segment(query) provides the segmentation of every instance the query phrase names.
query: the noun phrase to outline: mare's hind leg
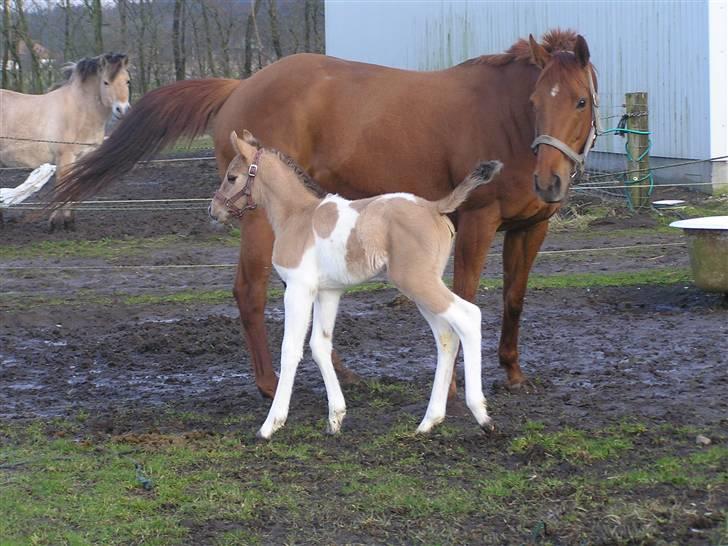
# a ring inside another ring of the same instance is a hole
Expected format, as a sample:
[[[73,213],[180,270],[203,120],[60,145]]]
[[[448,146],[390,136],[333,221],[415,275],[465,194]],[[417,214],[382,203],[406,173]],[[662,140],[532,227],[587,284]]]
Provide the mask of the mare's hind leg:
[[[445,418],[449,386],[459,346],[459,338],[448,322],[438,315],[431,312],[421,305],[418,305],[418,309],[428,322],[435,338],[438,353],[436,370],[430,399],[425,416],[417,429],[418,433],[427,433]]]
[[[346,413],[345,400],[332,361],[332,338],[341,292],[337,291],[320,291],[314,304],[313,323],[310,345],[313,357],[321,372],[326,387],[329,410],[327,432],[334,434],[338,433]]]
[[[286,289],[284,299],[285,313],[284,334],[281,352],[281,365],[280,376],[272,405],[267,418],[258,433],[258,438],[269,439],[273,433],[284,425],[287,418],[294,379],[297,367],[303,355],[303,348],[311,317],[311,309],[316,292],[308,286],[289,283]]]

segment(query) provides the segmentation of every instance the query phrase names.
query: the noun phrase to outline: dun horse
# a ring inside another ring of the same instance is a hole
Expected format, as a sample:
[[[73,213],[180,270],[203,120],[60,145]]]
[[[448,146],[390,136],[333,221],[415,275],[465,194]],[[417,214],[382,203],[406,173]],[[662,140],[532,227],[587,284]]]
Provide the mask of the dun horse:
[[[83,59],[64,68],[64,75],[67,81],[50,92],[40,95],[29,95],[0,89],[0,164],[6,166],[35,168],[44,163],[56,164],[56,181],[60,180],[71,163],[103,141],[105,125],[110,116],[121,118],[129,109],[129,86],[128,57],[122,54],[107,54],[97,57]],[[73,225],[73,213],[68,207],[60,211],[55,211],[50,220],[50,229],[63,224],[66,228]]]
[[[456,230],[453,291],[465,300],[474,301],[488,249],[498,229],[506,232],[503,247],[503,319],[499,350],[500,364],[506,369],[508,386],[516,389],[528,384],[519,364],[518,330],[528,276],[537,253],[547,233],[548,221],[567,194],[572,174],[581,167],[593,140],[596,111],[595,77],[586,40],[572,32],[551,31],[539,45],[533,38],[518,41],[505,53],[474,58],[446,70],[430,72],[405,71],[310,54],[293,55],[270,65],[246,80],[213,79],[178,82],[146,94],[101,147],[76,164],[63,183],[58,198],[61,203],[92,193],[181,136],[192,138],[212,126],[219,173],[223,175],[236,153],[228,138],[232,130],[250,129],[259,139],[292,157],[327,190],[352,200],[389,192],[408,192],[433,201],[443,197],[484,157],[499,157],[504,170],[493,183],[476,189],[453,216]],[[241,217],[241,248],[234,290],[259,389],[272,397],[277,384],[267,341],[264,315],[274,233],[263,211],[254,211]]]
[[[275,234],[272,263],[284,283],[285,326],[281,354],[280,379],[269,414],[257,435],[266,439],[285,424],[296,370],[303,354],[303,347],[313,308],[313,325],[310,343],[313,357],[323,376],[329,405],[328,432],[338,433],[346,411],[344,398],[332,362],[332,338],[339,301],[344,289],[370,279],[385,269],[391,282],[413,301],[430,325],[436,341],[438,360],[430,402],[417,432],[428,432],[445,418],[448,389],[460,341],[464,352],[466,403],[482,428],[493,429],[487,412],[481,377],[481,313],[477,306],[453,294],[441,280],[450,252],[454,229],[446,214],[454,212],[472,190],[491,181],[502,166],[498,161],[483,163],[448,195],[437,201],[428,201],[408,193],[385,194],[377,197],[352,201],[330,194],[322,198],[307,188],[312,183],[301,176],[301,169],[281,154],[262,148],[250,133],[245,131],[243,140],[231,133],[231,144],[238,154],[230,164],[210,207],[210,215],[221,222],[240,217],[260,206],[264,211]]]

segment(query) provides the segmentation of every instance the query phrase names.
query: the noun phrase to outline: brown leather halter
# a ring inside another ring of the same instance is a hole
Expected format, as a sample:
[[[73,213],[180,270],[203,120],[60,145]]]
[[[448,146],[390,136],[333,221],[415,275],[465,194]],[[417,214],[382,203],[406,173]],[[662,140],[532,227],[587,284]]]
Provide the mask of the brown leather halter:
[[[264,149],[260,148],[257,151],[249,167],[246,182],[242,189],[232,196],[228,198],[218,190],[213,194],[213,199],[222,202],[232,216],[240,219],[246,211],[256,209],[257,205],[252,198],[252,185],[258,170],[258,163]],[[234,203],[244,196],[246,197],[246,202],[245,206],[241,208]]]

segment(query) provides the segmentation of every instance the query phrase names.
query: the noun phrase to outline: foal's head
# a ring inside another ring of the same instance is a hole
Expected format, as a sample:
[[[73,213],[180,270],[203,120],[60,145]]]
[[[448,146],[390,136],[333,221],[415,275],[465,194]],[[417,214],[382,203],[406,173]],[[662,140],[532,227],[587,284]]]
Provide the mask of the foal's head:
[[[536,140],[532,144],[537,157],[534,175],[535,192],[546,202],[555,203],[562,201],[567,193],[571,179],[584,167],[584,162],[595,137],[597,103],[594,70],[589,61],[590,57],[588,46],[584,38],[578,34],[572,51],[548,51],[529,36],[532,62],[542,69],[531,98],[535,113]]]

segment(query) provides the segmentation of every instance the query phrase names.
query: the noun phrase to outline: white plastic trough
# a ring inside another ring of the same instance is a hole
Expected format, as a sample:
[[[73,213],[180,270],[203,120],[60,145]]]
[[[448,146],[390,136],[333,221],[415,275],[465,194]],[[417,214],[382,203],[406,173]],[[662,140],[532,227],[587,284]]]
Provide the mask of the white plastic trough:
[[[714,292],[722,292],[728,295],[728,216],[714,216],[676,221],[671,223],[671,227],[683,229],[687,237],[692,271],[697,286],[704,290]]]

